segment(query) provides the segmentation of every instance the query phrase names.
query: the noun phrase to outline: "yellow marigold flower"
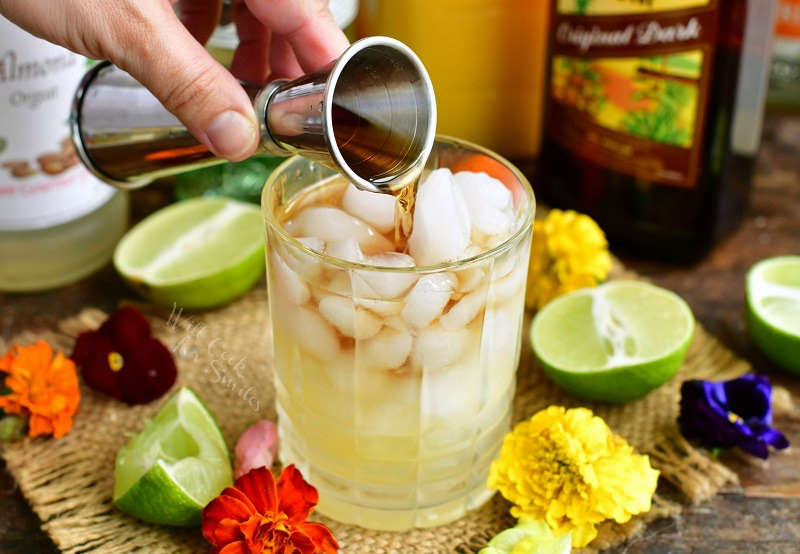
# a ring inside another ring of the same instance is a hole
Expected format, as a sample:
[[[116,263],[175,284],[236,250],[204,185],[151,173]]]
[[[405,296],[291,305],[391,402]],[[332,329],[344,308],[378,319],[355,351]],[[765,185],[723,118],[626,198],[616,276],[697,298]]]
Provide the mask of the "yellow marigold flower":
[[[564,211],[553,209],[543,221],[535,221],[526,299],[527,307],[539,309],[553,299],[570,291],[595,285],[606,279],[611,268],[611,260],[605,235],[595,221],[588,216],[574,211]]]
[[[513,516],[545,520],[557,536],[571,530],[573,547],[586,546],[597,534],[596,525],[609,518],[623,524],[633,515],[649,511],[657,483],[659,472],[651,467],[647,456],[635,454],[632,447],[622,438],[612,432],[604,421],[585,408],[566,409],[558,406],[551,406],[518,425],[505,437],[499,458],[492,463],[488,483],[489,488],[496,489],[514,505],[511,510]]]

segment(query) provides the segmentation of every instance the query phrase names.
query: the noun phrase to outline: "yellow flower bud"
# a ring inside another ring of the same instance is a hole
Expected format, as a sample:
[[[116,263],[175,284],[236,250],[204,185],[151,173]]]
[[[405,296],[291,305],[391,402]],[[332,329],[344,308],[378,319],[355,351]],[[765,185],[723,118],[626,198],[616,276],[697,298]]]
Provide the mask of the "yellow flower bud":
[[[563,211],[555,209],[550,211],[545,219],[534,224],[526,301],[528,308],[540,309],[551,300],[570,291],[599,284],[607,278],[612,264],[605,235],[595,221],[586,215],[571,211]]]

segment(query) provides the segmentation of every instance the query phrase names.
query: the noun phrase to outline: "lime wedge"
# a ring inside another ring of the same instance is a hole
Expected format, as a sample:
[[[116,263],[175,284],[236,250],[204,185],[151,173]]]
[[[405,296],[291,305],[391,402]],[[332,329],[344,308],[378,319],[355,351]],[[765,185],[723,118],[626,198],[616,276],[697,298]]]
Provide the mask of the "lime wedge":
[[[550,528],[544,521],[528,519],[523,517],[519,521],[516,526],[502,531],[490,540],[486,547],[479,551],[479,554],[568,554],[571,550],[571,534],[567,533],[561,536],[555,536]]]
[[[126,281],[143,296],[156,303],[192,309],[213,307],[230,301],[248,290],[257,282],[264,270],[263,234],[261,214],[256,206],[226,198],[208,198],[204,197],[179,202],[155,212],[132,228],[120,241],[114,255],[114,265]]]
[[[790,371],[800,374],[800,256],[785,256],[763,260],[751,268],[747,275],[746,294],[748,330],[753,340],[774,363]]]
[[[142,520],[159,524],[179,526],[199,525],[202,509],[226,487],[232,485],[232,473],[228,451],[223,437],[212,415],[192,390],[182,387],[172,395],[153,418],[146,423],[143,431],[131,439],[117,454],[115,465],[114,504],[121,510]]]
[[[545,372],[556,383],[575,396],[596,401],[618,403],[639,398],[671,379],[682,364],[693,333],[694,319],[689,306],[673,292],[646,283],[634,281],[615,281],[593,288],[579,290],[554,300],[542,309],[534,319],[531,329],[532,347]]]

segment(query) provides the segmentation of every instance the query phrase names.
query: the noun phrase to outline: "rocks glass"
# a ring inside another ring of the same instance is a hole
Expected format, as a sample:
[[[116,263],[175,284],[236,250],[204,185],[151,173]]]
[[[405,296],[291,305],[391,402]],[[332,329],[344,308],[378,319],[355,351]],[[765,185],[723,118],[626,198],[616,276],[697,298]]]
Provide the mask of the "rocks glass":
[[[272,323],[275,383],[282,463],[295,463],[320,493],[319,511],[337,520],[376,529],[405,529],[446,524],[486,501],[493,494],[485,487],[489,469],[509,428],[522,333],[525,288],[535,201],[526,177],[504,159],[480,147],[450,138],[438,137],[425,170],[440,168],[486,172],[510,189],[514,215],[513,231],[501,244],[456,262],[427,267],[412,266],[380,267],[323,253],[326,246],[318,237],[291,236],[283,223],[319,197],[336,207],[345,185],[330,168],[297,156],[286,161],[269,177],[261,197],[265,222],[269,301]],[[370,244],[377,248],[393,238],[390,231]]]

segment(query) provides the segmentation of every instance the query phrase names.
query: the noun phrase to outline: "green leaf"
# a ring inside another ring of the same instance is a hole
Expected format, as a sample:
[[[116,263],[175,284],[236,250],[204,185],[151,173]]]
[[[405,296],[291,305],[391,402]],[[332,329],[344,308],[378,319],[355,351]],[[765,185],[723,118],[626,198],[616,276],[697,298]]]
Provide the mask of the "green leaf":
[[[7,415],[4,417],[0,418],[0,441],[13,441],[18,440],[24,437],[27,424],[25,419],[16,415]]]

